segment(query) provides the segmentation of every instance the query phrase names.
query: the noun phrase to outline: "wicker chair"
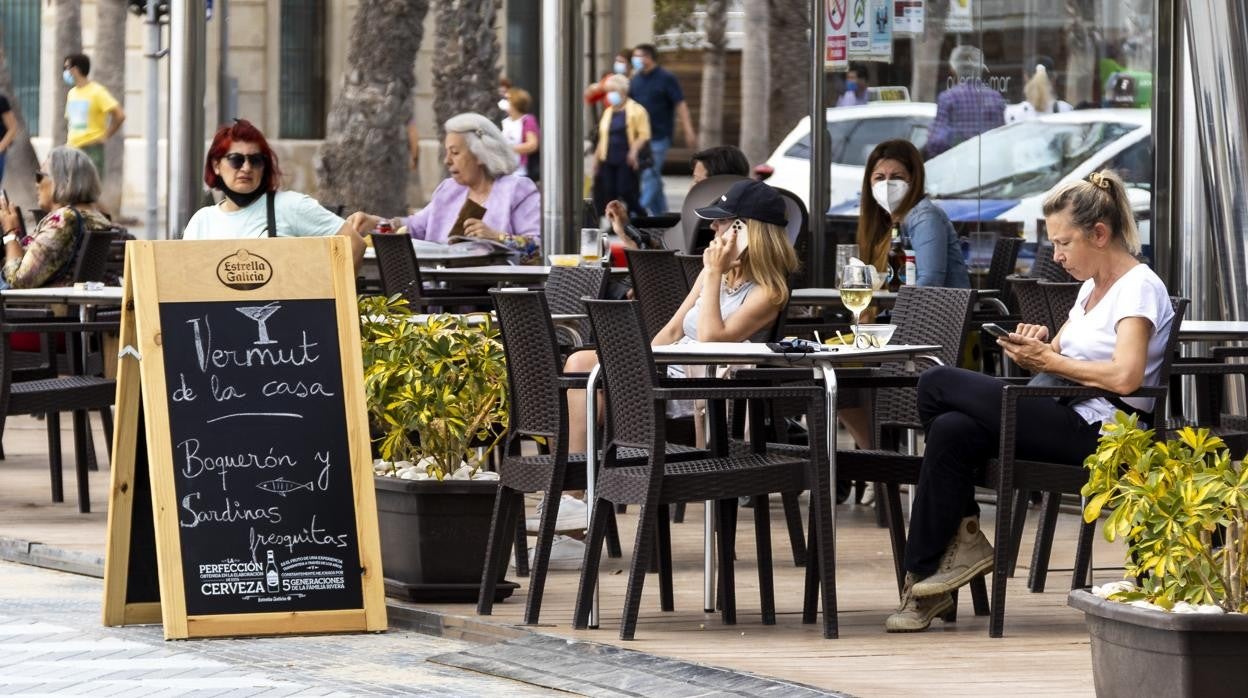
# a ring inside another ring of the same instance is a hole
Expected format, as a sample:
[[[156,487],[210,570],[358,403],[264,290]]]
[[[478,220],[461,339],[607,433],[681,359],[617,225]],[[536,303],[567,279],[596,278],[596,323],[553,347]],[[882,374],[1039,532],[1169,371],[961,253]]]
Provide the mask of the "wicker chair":
[[[1053,338],[1065,323],[1076,301],[1079,291],[1083,284],[1077,281],[1065,282],[1048,281],[1040,278],[1038,286],[1048,306],[1051,321],[1049,338]]]
[[[602,298],[606,287],[607,279],[607,270],[601,266],[569,267],[556,266],[551,268],[545,287],[545,293],[550,312],[557,314],[586,314],[583,298]],[[574,323],[574,329],[580,338],[580,342],[569,342],[570,345],[587,345],[591,343],[591,328],[588,319]]]
[[[990,637],[1003,636],[1006,579],[1010,574],[1017,551],[1001,541],[1017,542],[1017,537],[1011,529],[1017,530],[1018,520],[1025,516],[1025,511],[1014,511],[1018,494],[1033,491],[1060,494],[1079,494],[1087,479],[1086,471],[1080,466],[1018,459],[1014,453],[1016,436],[1019,430],[1017,407],[1019,400],[1038,398],[1074,398],[1087,399],[1114,395],[1108,391],[1084,386],[1049,387],[1010,385],[1003,390],[999,457],[989,464],[987,474],[989,482],[997,491],[996,541],[991,600]],[[1174,317],[1163,358],[1158,385],[1142,387],[1128,397],[1154,398],[1155,415],[1163,416],[1173,358],[1177,350],[1180,329],[1189,301],[1181,298],[1171,298]],[[1095,523],[1081,523],[1071,588],[1086,587]],[[1039,540],[1033,554],[1033,566],[1040,565],[1046,569],[1052,532]],[[1043,590],[1042,577],[1038,589],[1033,585],[1033,591]]]
[[[1076,280],[1053,259],[1053,247],[1050,243],[1037,246],[1035,257],[1035,261],[1029,275],[1044,280],[1058,282],[1071,282]]]
[[[666,401],[671,399],[806,398],[811,419],[811,442],[824,443],[823,390],[815,386],[779,387],[736,387],[713,379],[666,383],[689,387],[666,387],[659,380],[639,305],[625,301],[593,301],[588,304],[603,367],[610,419],[603,466],[595,490],[596,495],[574,618],[574,628],[585,629],[598,576],[600,552],[609,514],[615,502],[641,504],[620,629],[621,640],[634,638],[642,590],[657,529],[661,567],[670,565],[671,549],[664,544],[668,523],[662,508],[676,502],[718,500],[721,525],[740,496],[753,496],[763,622],[770,625],[775,620],[767,494],[811,488],[813,525],[811,547],[823,581],[824,637],[837,636],[831,511],[825,451],[813,448],[808,459],[770,453],[673,463],[664,458]],[[719,582],[723,622],[736,622],[731,536],[718,536]],[[645,448],[650,455],[644,465],[620,465],[620,448]]]
[[[14,414],[45,414],[48,422],[48,435],[52,496],[54,502],[64,502],[59,417],[61,411],[72,411],[79,512],[90,513],[87,451],[89,447],[87,410],[105,410],[114,403],[115,381],[101,377],[80,375],[13,381],[14,367],[8,339],[13,333],[24,332],[47,334],[75,334],[83,332],[116,331],[117,323],[39,321],[14,323],[6,322],[0,306],[0,432],[7,416]]]
[[[1001,290],[1001,299],[1007,307],[1014,308],[1006,283],[1007,277],[1015,273],[1018,256],[1024,241],[1021,237],[1001,237],[996,241],[988,272],[984,280],[985,288]]]
[[[482,616],[491,614],[496,583],[512,546],[508,536],[518,530],[515,543],[518,570],[527,553],[523,524],[523,493],[544,491],[543,515],[538,534],[525,613],[525,624],[538,623],[559,500],[564,491],[586,489],[585,455],[567,453],[568,420],[566,390],[584,388],[588,376],[563,374],[546,296],[536,291],[493,290],[507,361],[510,404],[510,428],[499,469],[500,487],[495,506],[477,610]],[[520,440],[537,436],[548,441],[548,453],[532,456],[520,456]],[[705,457],[706,451],[670,444],[665,451],[670,460]],[[621,554],[613,516],[609,520],[608,544],[616,558]],[[645,452],[634,450],[620,456],[631,462],[644,462]],[[670,595],[664,598],[664,610],[671,610],[673,603]],[[662,572],[670,590],[670,564]]]
[[[441,290],[424,289],[419,266],[410,237],[403,235],[385,235],[375,234],[372,238],[377,260],[382,291],[385,296],[400,295],[406,299],[414,311],[423,312],[431,306],[446,307],[460,306],[489,307],[491,302],[487,295],[461,295]]]
[[[701,255],[689,254],[679,254],[675,255],[680,262],[688,288],[692,289],[696,282],[703,268],[703,259]]]
[[[675,314],[689,292],[684,271],[673,250],[649,250],[627,249],[626,254],[635,297],[640,304],[645,323],[648,339],[655,337]]]

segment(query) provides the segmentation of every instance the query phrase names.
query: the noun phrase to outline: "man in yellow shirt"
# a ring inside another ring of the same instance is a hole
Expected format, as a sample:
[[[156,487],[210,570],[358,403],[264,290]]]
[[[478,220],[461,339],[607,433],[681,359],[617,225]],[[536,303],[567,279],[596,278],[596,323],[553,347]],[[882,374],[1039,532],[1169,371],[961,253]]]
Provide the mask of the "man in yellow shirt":
[[[104,177],[104,142],[118,131],[126,116],[121,106],[105,87],[89,79],[90,60],[85,54],[73,54],[65,57],[63,79],[72,88],[68,91],[65,113],[68,128],[67,145],[82,150],[90,157],[100,177]]]

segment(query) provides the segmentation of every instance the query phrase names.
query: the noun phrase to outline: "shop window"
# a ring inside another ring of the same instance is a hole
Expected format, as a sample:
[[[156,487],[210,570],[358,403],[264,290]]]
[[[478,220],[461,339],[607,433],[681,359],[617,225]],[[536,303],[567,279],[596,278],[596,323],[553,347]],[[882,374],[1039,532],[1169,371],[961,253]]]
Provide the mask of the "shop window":
[[[280,87],[280,137],[291,139],[319,139],[324,137],[326,117],[326,80],[325,76],[326,34],[326,0],[281,0]]]

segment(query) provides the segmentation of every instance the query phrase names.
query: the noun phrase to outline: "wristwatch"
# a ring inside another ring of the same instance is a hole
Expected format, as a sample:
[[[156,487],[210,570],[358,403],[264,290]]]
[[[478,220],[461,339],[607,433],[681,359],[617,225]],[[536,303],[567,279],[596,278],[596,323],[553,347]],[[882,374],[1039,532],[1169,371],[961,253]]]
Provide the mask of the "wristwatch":
[[[12,242],[17,241],[18,237],[15,233],[6,233],[0,240],[6,245]]]

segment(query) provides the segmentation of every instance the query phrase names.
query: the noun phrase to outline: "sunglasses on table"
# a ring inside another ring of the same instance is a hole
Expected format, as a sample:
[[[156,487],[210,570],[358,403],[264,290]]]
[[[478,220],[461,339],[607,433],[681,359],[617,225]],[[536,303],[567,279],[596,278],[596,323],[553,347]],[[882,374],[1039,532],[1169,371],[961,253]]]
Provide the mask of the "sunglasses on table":
[[[253,168],[260,168],[266,165],[267,161],[265,154],[261,153],[244,154],[238,153],[229,153],[222,157],[233,169],[238,170],[242,168],[245,162],[249,162]]]

